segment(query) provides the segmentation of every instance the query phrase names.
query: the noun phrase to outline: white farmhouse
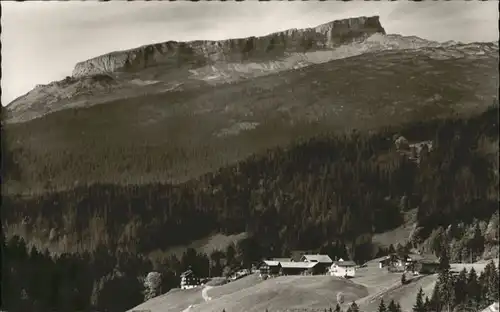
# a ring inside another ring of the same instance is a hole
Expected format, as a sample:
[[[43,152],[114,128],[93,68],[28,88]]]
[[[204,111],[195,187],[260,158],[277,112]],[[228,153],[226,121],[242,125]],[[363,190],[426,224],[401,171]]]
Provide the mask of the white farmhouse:
[[[355,270],[356,264],[352,261],[345,261],[342,259],[338,260],[340,261],[336,261],[331,265],[330,270],[330,275],[333,276],[351,278],[355,276]]]

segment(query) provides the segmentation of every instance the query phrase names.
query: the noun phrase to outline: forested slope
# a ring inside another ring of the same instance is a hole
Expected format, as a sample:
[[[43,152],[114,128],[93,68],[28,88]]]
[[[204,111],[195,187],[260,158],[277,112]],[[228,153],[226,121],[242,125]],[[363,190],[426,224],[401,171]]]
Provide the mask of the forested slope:
[[[228,233],[248,232],[256,235],[264,253],[279,255],[291,249],[311,249],[323,247],[331,243],[346,244],[350,255],[359,259],[368,259],[373,251],[370,246],[371,234],[385,231],[400,225],[402,221],[401,211],[418,207],[418,232],[415,239],[424,239],[436,228],[459,222],[471,223],[475,217],[486,221],[497,208],[498,161],[491,147],[498,139],[497,106],[479,116],[468,119],[450,119],[418,123],[370,134],[353,132],[349,135],[328,134],[299,142],[289,148],[269,150],[265,155],[251,157],[242,162],[177,186],[156,184],[137,186],[95,185],[31,198],[5,197],[3,205],[3,222],[10,231],[52,242],[64,251],[92,250],[101,243],[112,248],[145,252],[190,242],[215,232]],[[410,160],[408,156],[397,149],[393,138],[394,134],[403,135],[410,141],[433,140],[433,150],[420,152],[420,163]]]

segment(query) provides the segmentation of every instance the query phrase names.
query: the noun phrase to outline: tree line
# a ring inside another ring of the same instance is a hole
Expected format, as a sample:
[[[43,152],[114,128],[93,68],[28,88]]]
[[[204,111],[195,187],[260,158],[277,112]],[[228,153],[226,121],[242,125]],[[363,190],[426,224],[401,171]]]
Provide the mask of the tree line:
[[[497,155],[489,151],[490,143],[498,141],[498,107],[493,107],[481,115],[465,119],[447,119],[421,122],[371,133],[330,134],[302,141],[286,148],[278,148],[179,185],[152,184],[119,186],[98,184],[78,187],[62,192],[49,193],[34,197],[6,196],[2,203],[2,222],[4,228],[15,227],[29,241],[44,241],[44,248],[21,252],[26,247],[6,248],[25,260],[18,263],[41,262],[40,267],[54,267],[53,276],[73,276],[57,272],[59,265],[70,272],[95,270],[99,272],[81,277],[84,286],[62,287],[61,289],[77,289],[83,298],[88,298],[89,290],[98,289],[97,293],[107,293],[105,285],[123,284],[140,286],[140,282],[120,283],[120,279],[142,277],[153,265],[166,268],[171,285],[176,284],[174,276],[191,264],[203,277],[249,264],[263,257],[288,256],[291,250],[316,250],[336,255],[345,255],[359,263],[372,258],[376,252],[370,238],[376,233],[386,231],[403,224],[402,213],[416,208],[418,226],[411,243],[417,246],[428,242],[435,253],[440,253],[444,245],[467,246],[474,259],[479,257],[487,245],[498,245],[498,232],[485,230],[498,219],[498,194]],[[203,255],[190,249],[182,259],[171,258],[164,263],[151,263],[147,256],[150,252],[186,244],[214,233],[233,234],[247,232],[251,238],[218,253]],[[394,146],[394,134],[406,137],[410,141],[432,140],[433,150],[422,150],[419,163],[411,160]],[[14,286],[13,300],[22,300],[27,292],[34,298],[57,298],[57,295],[37,294],[37,290],[23,292]],[[43,250],[47,246],[61,254],[49,261]],[[100,271],[103,264],[94,262],[96,255],[104,254],[105,272]],[[25,269],[15,269],[17,263],[12,261],[13,271],[22,274]],[[135,268],[128,270],[114,270],[117,266]],[[144,261],[149,265],[127,264]],[[58,277],[58,283],[71,283]],[[462,260],[470,259],[470,254],[464,254]],[[74,299],[79,302],[91,302],[86,299]],[[56,303],[42,303],[51,307]]]
[[[92,250],[102,243],[113,249],[145,253],[185,244],[216,232],[228,234],[247,232],[256,236],[263,253],[273,256],[286,255],[291,249],[308,250],[327,248],[331,246],[345,246],[350,258],[360,261],[369,259],[374,255],[370,240],[373,234],[390,230],[402,224],[404,211],[415,208],[418,212],[418,228],[413,238],[415,244],[421,244],[436,230],[460,224],[468,226],[476,220],[488,222],[497,209],[498,199],[496,188],[498,180],[495,168],[497,160],[485,151],[488,142],[498,141],[497,108],[492,108],[483,114],[469,119],[447,119],[409,125],[397,130],[390,129],[372,134],[328,135],[300,142],[290,147],[270,150],[264,156],[253,156],[244,161],[179,185],[150,184],[145,186],[131,185],[123,186],[98,184],[78,187],[68,191],[45,194],[32,198],[8,195],[3,202],[4,224],[21,224],[28,238],[31,234],[48,242],[51,231],[53,241],[67,243],[61,249],[77,251]],[[415,163],[395,149],[393,138],[395,132],[414,141],[430,139],[434,142],[432,151],[422,152],[420,163]],[[460,230],[453,232],[458,240]]]

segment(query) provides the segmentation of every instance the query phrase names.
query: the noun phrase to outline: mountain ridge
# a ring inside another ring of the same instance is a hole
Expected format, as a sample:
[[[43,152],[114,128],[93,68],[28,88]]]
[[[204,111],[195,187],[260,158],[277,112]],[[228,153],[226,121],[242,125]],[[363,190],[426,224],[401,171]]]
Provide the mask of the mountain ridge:
[[[332,21],[315,27],[300,29],[290,29],[258,37],[253,36],[244,38],[238,38],[222,40],[198,40],[186,42],[171,41],[141,46],[136,48],[108,53],[77,63],[73,71],[72,77],[78,77],[117,71],[141,69],[153,65],[165,64],[178,54],[188,53],[187,57],[192,57],[194,63],[199,62],[209,64],[214,61],[244,61],[253,54],[278,50],[277,54],[312,49],[314,44],[316,48],[333,47],[346,41],[364,37],[369,34],[378,33],[386,34],[377,16],[365,17],[359,17]]]
[[[143,46],[138,48],[108,53],[76,64],[73,76],[44,85],[39,85],[28,93],[16,99],[7,106],[6,123],[26,122],[60,110],[85,107],[122,100],[149,94],[162,94],[174,91],[194,90],[205,85],[215,85],[231,83],[281,72],[291,71],[316,64],[321,64],[362,54],[396,50],[415,51],[407,53],[422,53],[433,59],[455,59],[463,57],[479,58],[483,55],[490,58],[494,54],[498,54],[498,43],[477,43],[465,44],[452,41],[441,43],[412,36],[386,34],[377,16],[346,19],[327,23],[315,27],[302,29],[290,29],[265,36],[215,41],[168,42]]]

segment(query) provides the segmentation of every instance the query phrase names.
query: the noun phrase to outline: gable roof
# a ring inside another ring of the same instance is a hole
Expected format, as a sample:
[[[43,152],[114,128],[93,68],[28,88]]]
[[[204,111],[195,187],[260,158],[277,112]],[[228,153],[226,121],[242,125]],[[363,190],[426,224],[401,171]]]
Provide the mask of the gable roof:
[[[192,270],[188,270],[184,272],[181,274],[181,277],[185,277],[191,275],[193,275],[194,274]]]
[[[349,267],[356,266],[356,263],[352,261],[338,261],[334,262],[335,265],[343,267]]]
[[[327,263],[329,264],[333,263],[333,260],[327,255],[315,254],[317,255],[303,255],[303,257],[306,261],[311,262]]]
[[[280,265],[280,262],[279,261],[267,260],[262,261],[267,265],[270,266],[276,266]]]
[[[391,257],[389,256],[385,256],[380,258],[374,259],[379,262],[383,262],[389,260],[390,260]]]
[[[289,262],[293,260],[290,258],[273,258],[270,260],[274,261],[283,262]]]
[[[312,268],[318,264],[318,262],[282,262],[280,263],[283,269],[284,268],[300,268],[307,269]]]

